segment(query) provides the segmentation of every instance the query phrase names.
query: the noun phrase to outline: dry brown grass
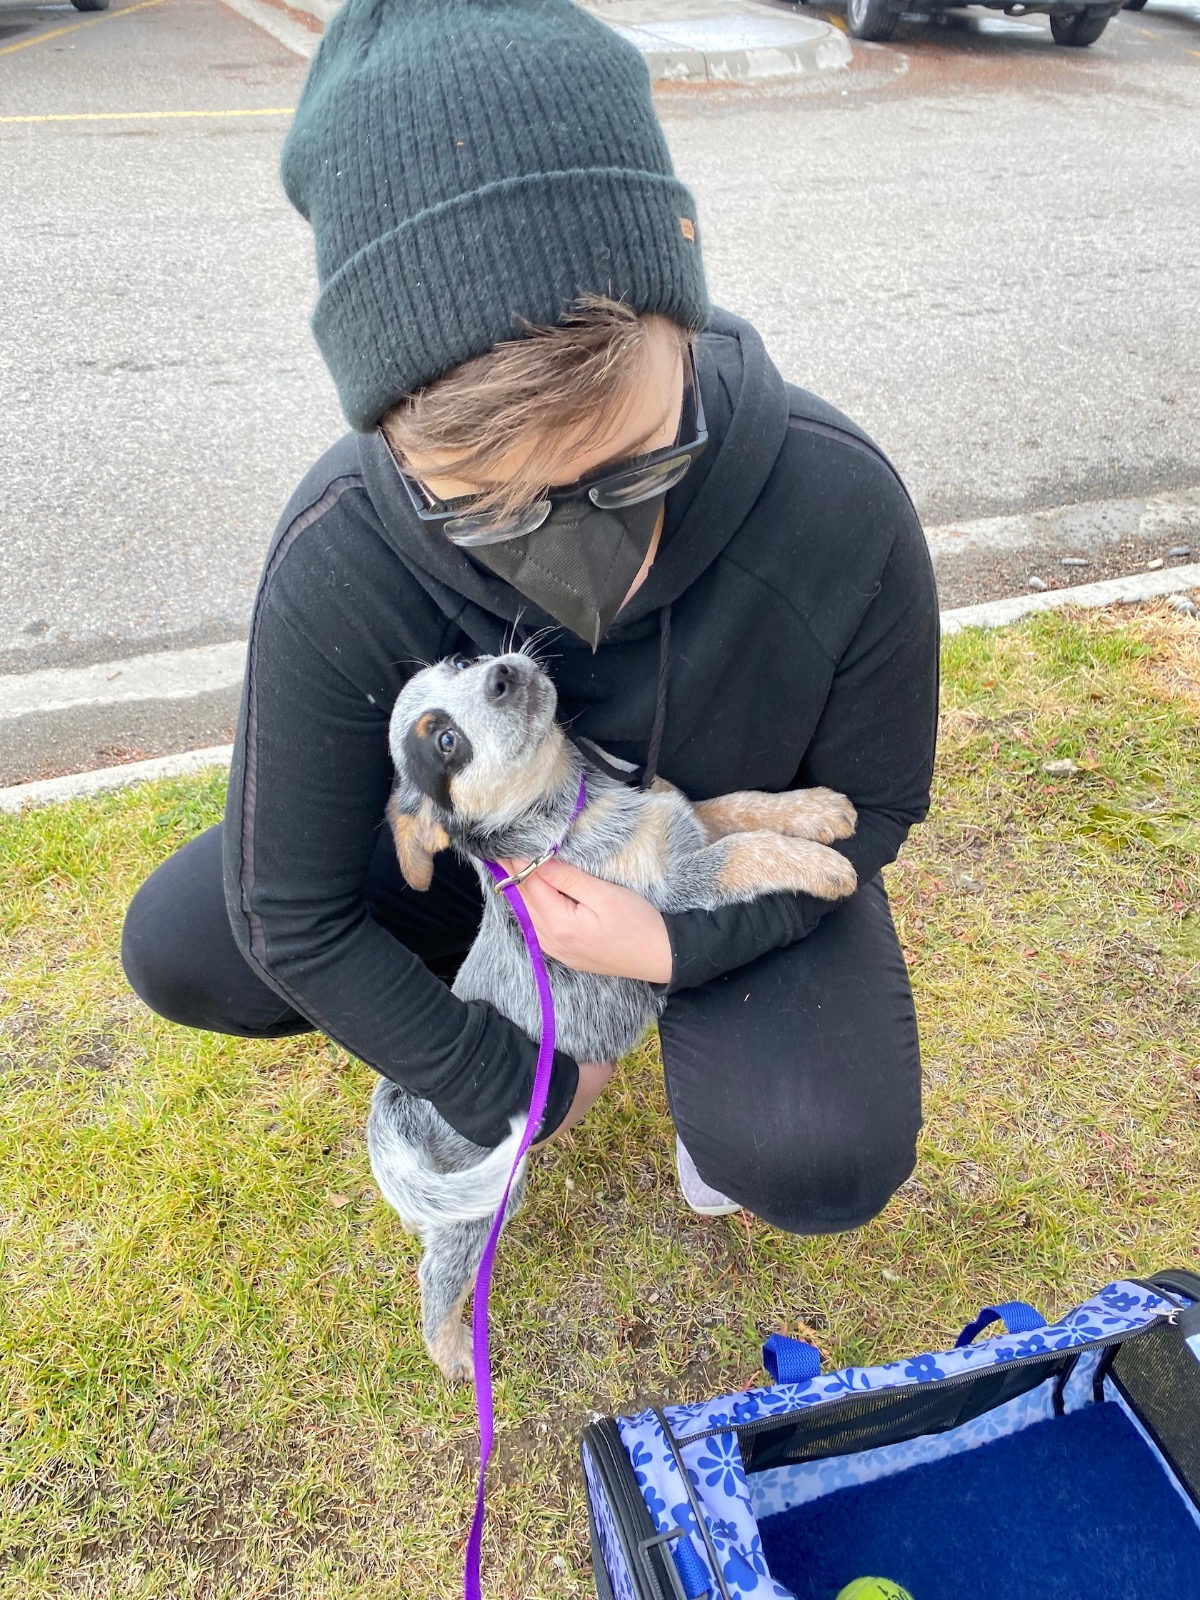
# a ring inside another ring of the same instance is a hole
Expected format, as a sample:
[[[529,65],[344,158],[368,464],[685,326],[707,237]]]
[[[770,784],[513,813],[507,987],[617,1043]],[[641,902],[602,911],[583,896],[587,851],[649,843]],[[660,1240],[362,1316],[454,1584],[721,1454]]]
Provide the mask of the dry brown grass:
[[[590,1592],[575,1438],[590,1414],[654,1395],[698,1398],[753,1381],[760,1338],[777,1326],[815,1338],[831,1363],[880,1359],[943,1345],[981,1302],[1019,1296],[1060,1311],[1111,1276],[1194,1260],[1200,1228],[1200,1058],[1199,623],[1155,606],[1085,617],[1048,616],[1000,633],[956,635],[945,647],[945,716],[936,808],[889,875],[893,903],[913,974],[925,1046],[927,1123],[917,1174],[873,1225],[837,1239],[793,1239],[745,1217],[706,1222],[683,1208],[671,1172],[672,1140],[652,1046],[627,1061],[615,1089],[570,1141],[539,1159],[528,1203],[501,1250],[495,1304],[500,1442],[486,1550],[487,1594],[509,1600]],[[182,1033],[148,1016],[125,992],[115,954],[123,905],[149,867],[220,813],[223,781],[217,776],[151,786],[0,822],[4,951],[0,968],[0,1293],[0,1597],[168,1597],[172,1600],[419,1600],[456,1594],[472,1489],[474,1426],[470,1397],[440,1387],[421,1352],[413,1288],[414,1252],[371,1186],[361,1135],[371,1074],[316,1038],[257,1044]],[[1063,778],[1043,769],[1069,757],[1078,770]]]

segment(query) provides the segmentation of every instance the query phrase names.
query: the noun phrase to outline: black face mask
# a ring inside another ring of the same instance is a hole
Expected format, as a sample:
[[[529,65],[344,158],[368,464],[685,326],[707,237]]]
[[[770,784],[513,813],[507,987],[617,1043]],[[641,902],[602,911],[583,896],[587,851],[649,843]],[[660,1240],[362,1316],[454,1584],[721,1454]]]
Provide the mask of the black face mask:
[[[530,534],[471,549],[472,558],[514,587],[595,650],[617,614],[648,553],[666,494],[617,510],[600,510],[585,497],[556,503],[544,523]]]

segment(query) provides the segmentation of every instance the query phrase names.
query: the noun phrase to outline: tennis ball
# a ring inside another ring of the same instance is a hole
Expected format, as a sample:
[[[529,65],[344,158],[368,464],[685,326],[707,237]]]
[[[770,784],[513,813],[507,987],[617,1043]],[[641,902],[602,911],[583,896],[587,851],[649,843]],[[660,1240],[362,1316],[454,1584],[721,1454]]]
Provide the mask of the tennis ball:
[[[913,1600],[910,1592],[899,1584],[889,1579],[876,1577],[862,1577],[853,1581],[838,1593],[836,1600]]]

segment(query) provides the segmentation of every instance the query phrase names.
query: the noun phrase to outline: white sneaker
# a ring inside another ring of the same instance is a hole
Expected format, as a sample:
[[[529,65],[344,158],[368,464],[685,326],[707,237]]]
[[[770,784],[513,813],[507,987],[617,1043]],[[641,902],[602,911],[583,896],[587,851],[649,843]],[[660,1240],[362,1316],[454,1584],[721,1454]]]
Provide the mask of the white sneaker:
[[[705,1183],[700,1176],[692,1158],[677,1134],[676,1143],[676,1164],[680,1189],[684,1199],[691,1209],[701,1215],[715,1217],[733,1214],[743,1209],[740,1204]]]

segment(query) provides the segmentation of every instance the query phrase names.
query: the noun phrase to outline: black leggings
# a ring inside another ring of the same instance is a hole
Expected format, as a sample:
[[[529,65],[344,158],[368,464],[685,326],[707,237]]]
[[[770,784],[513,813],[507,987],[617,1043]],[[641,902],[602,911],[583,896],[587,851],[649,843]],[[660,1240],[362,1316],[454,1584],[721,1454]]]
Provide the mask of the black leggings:
[[[860,1226],[876,1214],[913,1169],[920,1118],[920,1061],[911,989],[882,884],[877,878],[824,918],[809,937],[696,989],[672,994],[659,1026],[670,1115],[702,1178],[764,1219],[793,1233],[827,1233]],[[273,1037],[312,1031],[312,1025],[257,977],[238,950],[228,921],[223,893],[220,827],[210,828],[157,868],[137,893],[126,916],[122,948],[123,967],[134,990],[154,1011],[176,1023],[246,1037]],[[412,892],[399,875],[390,838],[384,829],[368,883],[368,903],[375,919],[449,982],[471,942],[482,912],[475,874],[447,852],[438,857],[430,892]]]

